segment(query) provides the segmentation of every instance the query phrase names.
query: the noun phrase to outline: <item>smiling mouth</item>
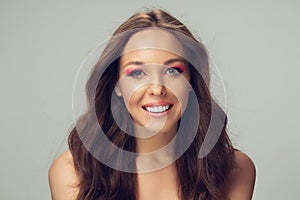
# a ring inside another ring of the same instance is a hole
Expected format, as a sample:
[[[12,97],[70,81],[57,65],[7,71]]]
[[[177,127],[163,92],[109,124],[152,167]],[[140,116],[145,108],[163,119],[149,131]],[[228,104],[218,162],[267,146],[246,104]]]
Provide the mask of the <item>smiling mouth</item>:
[[[162,113],[167,111],[173,106],[171,103],[170,105],[160,106],[143,106],[143,109],[151,113]]]

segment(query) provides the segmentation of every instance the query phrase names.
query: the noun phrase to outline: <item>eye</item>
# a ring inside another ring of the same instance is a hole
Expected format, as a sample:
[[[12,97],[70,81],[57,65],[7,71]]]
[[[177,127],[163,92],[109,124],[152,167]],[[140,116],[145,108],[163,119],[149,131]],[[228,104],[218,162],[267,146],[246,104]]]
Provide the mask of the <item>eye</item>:
[[[165,74],[168,75],[174,75],[181,74],[183,72],[180,68],[174,67],[169,68],[167,69]]]
[[[128,76],[133,77],[140,78],[146,75],[142,70],[135,69],[137,70],[133,70],[126,74]]]

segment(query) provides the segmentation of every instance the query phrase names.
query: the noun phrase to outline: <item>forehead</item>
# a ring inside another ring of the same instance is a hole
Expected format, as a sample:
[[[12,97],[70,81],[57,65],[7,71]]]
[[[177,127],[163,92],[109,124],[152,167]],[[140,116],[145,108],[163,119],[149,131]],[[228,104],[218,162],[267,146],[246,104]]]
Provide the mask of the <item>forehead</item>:
[[[149,54],[151,49],[152,53],[157,52],[164,52],[169,54],[178,55],[184,57],[184,54],[183,47],[179,41],[174,35],[167,31],[162,29],[156,28],[150,28],[143,30],[136,33],[132,36],[130,38],[124,48],[122,53],[123,55],[125,54],[137,52],[147,52],[141,50],[147,50]]]
[[[186,65],[186,61],[181,57],[171,52],[165,51],[166,50],[154,49],[139,49],[141,50],[136,50],[129,53],[123,54],[120,59],[120,67],[122,68],[126,67],[129,63],[139,63],[139,65],[144,64],[150,64],[167,65],[171,63],[177,62],[181,62]]]

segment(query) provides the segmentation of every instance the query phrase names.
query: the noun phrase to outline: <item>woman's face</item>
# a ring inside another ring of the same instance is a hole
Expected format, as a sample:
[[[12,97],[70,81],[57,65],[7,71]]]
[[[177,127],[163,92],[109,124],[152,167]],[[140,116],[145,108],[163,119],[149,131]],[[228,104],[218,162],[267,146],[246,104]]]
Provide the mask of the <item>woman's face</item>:
[[[174,36],[167,32],[158,29],[156,30],[151,29],[139,32],[132,36],[129,40],[124,49],[123,54],[120,58],[119,69],[119,81],[116,87],[116,94],[123,97],[127,109],[135,123],[140,126],[145,127],[155,126],[163,128],[164,132],[176,129],[179,120],[186,106],[188,99],[190,87],[189,83],[190,77],[188,66],[185,60],[174,52],[182,51],[182,46]]]

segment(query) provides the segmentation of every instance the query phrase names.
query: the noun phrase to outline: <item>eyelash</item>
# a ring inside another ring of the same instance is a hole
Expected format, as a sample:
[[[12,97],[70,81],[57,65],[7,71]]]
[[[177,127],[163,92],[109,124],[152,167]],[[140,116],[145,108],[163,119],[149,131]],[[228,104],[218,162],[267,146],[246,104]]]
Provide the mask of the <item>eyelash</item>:
[[[128,75],[126,76],[141,78],[143,76],[145,76],[145,72],[141,71],[143,70],[135,69],[137,70],[133,70],[125,75]],[[138,73],[143,73],[143,75],[137,74]]]
[[[171,74],[171,75],[175,75],[183,73],[183,70],[181,68],[177,67],[171,67],[167,69],[166,72],[167,74],[168,70],[175,70],[176,71],[175,74]]]
[[[165,74],[171,76],[175,76],[179,74],[183,73],[184,69],[183,71],[180,67],[170,67],[166,70]],[[133,70],[128,73],[125,74],[128,76],[133,77],[140,78],[146,75],[145,71],[144,73],[143,70],[139,69],[134,69],[136,70]],[[170,70],[174,70],[176,71],[171,74],[168,74],[168,70],[169,72]]]

